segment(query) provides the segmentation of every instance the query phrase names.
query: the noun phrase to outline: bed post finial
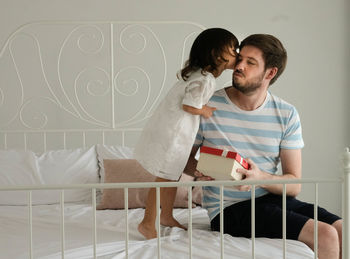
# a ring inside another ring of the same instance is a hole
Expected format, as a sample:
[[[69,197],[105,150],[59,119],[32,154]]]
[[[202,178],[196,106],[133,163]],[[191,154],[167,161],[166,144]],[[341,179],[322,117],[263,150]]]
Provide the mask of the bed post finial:
[[[343,158],[344,182],[343,197],[343,232],[342,230],[343,236],[343,244],[342,246],[343,250],[342,252],[343,258],[350,258],[350,204],[350,154],[348,146],[344,149]]]
[[[350,174],[350,154],[349,147],[346,147],[344,150],[342,158],[343,162],[344,176],[347,174]]]

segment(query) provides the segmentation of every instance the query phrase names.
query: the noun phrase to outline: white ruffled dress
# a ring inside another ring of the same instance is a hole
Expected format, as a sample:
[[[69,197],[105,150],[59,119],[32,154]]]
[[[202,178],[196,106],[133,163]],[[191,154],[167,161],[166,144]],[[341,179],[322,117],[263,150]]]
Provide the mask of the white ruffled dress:
[[[134,151],[134,157],[147,171],[156,176],[170,180],[177,180],[180,178],[188,159],[199,127],[200,115],[193,115],[183,110],[182,105],[185,104],[199,109],[207,103],[215,91],[216,83],[215,78],[211,73],[205,72],[204,75],[200,71],[196,71],[185,81],[181,79],[171,88],[166,96],[161,102],[145,125]]]

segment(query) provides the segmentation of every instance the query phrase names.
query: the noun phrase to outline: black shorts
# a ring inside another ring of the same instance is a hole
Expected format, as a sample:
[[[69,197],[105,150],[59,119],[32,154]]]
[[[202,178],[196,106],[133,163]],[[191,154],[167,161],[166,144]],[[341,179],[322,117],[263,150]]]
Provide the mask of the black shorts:
[[[255,237],[282,238],[282,196],[280,195],[268,194],[255,199]],[[244,201],[234,204],[224,209],[224,232],[233,236],[251,238],[251,200]],[[303,202],[292,197],[286,196],[286,205],[287,209],[286,214],[286,238],[289,239],[297,240],[300,232],[306,221],[313,217],[314,211],[313,204]],[[330,224],[332,224],[341,218],[318,206],[318,220]],[[211,222],[211,229],[214,231],[220,231],[220,215],[217,215]]]

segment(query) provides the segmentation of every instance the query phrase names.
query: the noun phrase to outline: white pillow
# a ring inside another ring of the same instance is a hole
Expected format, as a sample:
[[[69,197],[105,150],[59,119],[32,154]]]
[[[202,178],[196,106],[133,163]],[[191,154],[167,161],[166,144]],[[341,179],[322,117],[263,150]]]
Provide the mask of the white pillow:
[[[97,144],[96,146],[97,156],[99,168],[99,174],[101,178],[101,182],[104,183],[105,178],[105,174],[103,162],[104,159],[129,159],[133,158],[133,148],[124,146],[109,146],[101,144]]]
[[[0,185],[9,185],[70,184],[99,183],[98,172],[98,166],[95,146],[87,149],[61,150],[49,151],[37,156],[31,151],[0,151]],[[46,190],[42,191],[32,191],[32,203],[36,205],[41,204],[52,204],[60,202],[60,190]],[[28,201],[28,192],[7,191],[5,193],[0,191],[0,204],[5,205],[26,205]],[[65,202],[79,202],[91,199],[91,191],[87,189],[75,189],[71,190],[65,190],[64,198]]]
[[[61,150],[49,151],[37,157],[40,173],[44,184],[74,184],[97,183],[99,182],[97,157],[95,147],[93,147],[86,149],[81,148],[70,150]],[[73,189],[71,190],[65,190],[64,197],[65,202],[77,202],[91,200],[91,189]],[[38,197],[42,204],[54,203],[59,202],[59,195],[60,191],[47,191],[44,197]]]
[[[42,183],[35,154],[31,151],[11,150],[0,150],[0,186],[23,185],[33,185]],[[28,191],[0,191],[0,205],[22,205],[27,204],[28,200]]]

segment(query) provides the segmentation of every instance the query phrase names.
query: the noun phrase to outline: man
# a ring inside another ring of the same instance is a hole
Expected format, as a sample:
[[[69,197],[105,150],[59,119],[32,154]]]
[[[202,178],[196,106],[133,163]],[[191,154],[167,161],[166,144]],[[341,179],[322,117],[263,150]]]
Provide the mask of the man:
[[[215,93],[208,104],[217,108],[212,117],[207,119],[202,118],[199,130],[185,172],[199,176],[199,180],[213,180],[199,172],[195,172],[196,162],[194,157],[201,145],[225,149],[237,152],[247,159],[250,165],[250,170],[240,169],[236,170],[246,179],[252,180],[269,179],[300,179],[302,166],[301,149],[304,145],[302,137],[300,121],[297,111],[292,105],[273,95],[268,90],[270,85],[275,82],[282,73],[286,65],[287,54],[281,42],[272,35],[256,34],[248,37],[242,41],[233,76],[233,86],[219,90]],[[255,229],[256,237],[282,238],[282,198],[283,186],[277,185],[258,185],[255,192]],[[224,197],[224,232],[236,236],[251,237],[251,231],[251,198],[250,185],[244,185],[237,188],[225,188]],[[314,232],[313,205],[305,203],[295,199],[301,189],[300,184],[289,184],[286,189],[287,197],[287,210],[286,214],[287,226],[287,238],[302,241],[312,249],[314,248]],[[342,219],[319,207],[318,212],[318,258],[338,258],[341,253]],[[219,202],[219,187],[203,187],[203,206],[208,210],[212,230],[219,231],[220,227]],[[277,175],[277,166],[281,161],[282,175]]]

